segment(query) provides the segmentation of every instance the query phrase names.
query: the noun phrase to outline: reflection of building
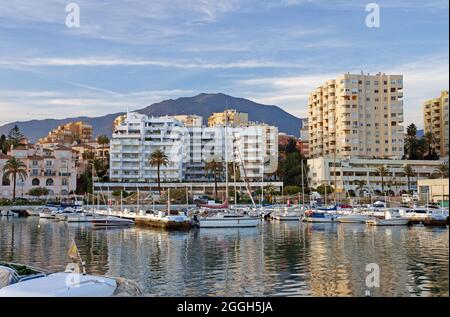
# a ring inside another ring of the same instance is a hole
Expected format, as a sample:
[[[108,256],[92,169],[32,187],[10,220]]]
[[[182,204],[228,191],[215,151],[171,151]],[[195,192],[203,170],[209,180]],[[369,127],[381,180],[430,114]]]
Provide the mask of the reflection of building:
[[[444,157],[444,156],[448,157],[449,153],[449,114],[448,91],[442,91],[440,96],[438,98],[432,99],[426,101],[423,106],[424,116],[424,133],[431,132],[436,138],[436,144],[435,148],[438,155]]]
[[[403,75],[388,75],[379,73],[375,75],[368,75],[346,74],[336,79],[329,80],[309,94],[308,109],[309,142],[311,157],[319,157],[333,155],[336,150],[336,156],[343,157],[376,158],[401,158],[404,152],[403,143]]]
[[[27,172],[26,179],[18,178],[16,182],[16,196],[21,197],[26,196],[32,188],[43,187],[49,189],[49,195],[64,196],[68,194],[76,189],[76,179],[77,175],[75,166],[75,162],[72,157],[72,149],[62,146],[58,146],[53,149],[45,148],[39,145],[25,144],[17,147],[9,151],[7,155],[0,155],[0,178],[2,181],[0,188],[0,196],[11,198],[13,193],[13,188],[12,179],[6,179],[3,174],[3,168],[6,162],[10,157],[14,157],[25,163]]]
[[[418,188],[421,199],[430,201],[431,202],[440,202],[449,200],[449,178],[439,178],[437,179],[424,179],[418,180]]]
[[[228,109],[222,112],[214,113],[209,117],[208,122],[208,126],[211,127],[221,125],[223,126],[226,123],[231,126],[243,126],[247,125],[249,120],[248,113],[238,112],[235,110]]]
[[[62,144],[66,146],[71,146],[75,142],[87,143],[92,141],[92,126],[81,121],[77,122],[73,122],[58,126],[58,127],[50,132],[46,137],[42,138],[38,142],[38,144]]]
[[[114,181],[125,182],[151,182],[157,179],[156,166],[150,166],[148,162],[151,154],[157,149],[163,150],[168,157],[169,162],[168,166],[161,166],[161,179],[165,181],[204,181],[208,180],[205,164],[209,161],[242,163],[240,176],[246,175],[249,180],[261,180],[263,173],[267,176],[275,172],[278,164],[278,131],[276,127],[265,124],[248,124],[244,126],[223,126],[207,127],[197,126],[198,122],[188,121],[188,128],[180,121],[172,117],[149,117],[136,113],[130,113],[119,126],[115,126],[111,142],[110,179]]]
[[[443,161],[417,160],[398,160],[376,159],[356,159],[358,158],[336,160],[336,169],[333,165],[333,158],[316,158],[308,160],[310,183],[313,188],[326,183],[341,191],[347,192],[350,190],[356,191],[359,185],[357,181],[366,181],[365,189],[372,192],[382,190],[381,176],[378,175],[376,170],[381,166],[385,167],[389,170],[387,175],[383,177],[384,181],[384,191],[390,190],[397,194],[403,190],[408,190],[407,178],[404,173],[404,166],[409,165],[413,170],[416,176],[410,177],[410,186],[411,190],[417,190],[417,179],[429,178],[434,172],[437,166],[441,165]],[[335,169],[336,171],[336,179],[334,175]],[[335,187],[335,178],[337,185]]]

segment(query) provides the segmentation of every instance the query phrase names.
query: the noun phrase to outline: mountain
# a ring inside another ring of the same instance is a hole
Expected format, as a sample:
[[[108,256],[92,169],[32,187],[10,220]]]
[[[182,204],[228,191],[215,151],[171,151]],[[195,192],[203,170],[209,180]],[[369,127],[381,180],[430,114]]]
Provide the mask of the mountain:
[[[202,116],[205,125],[209,116],[214,112],[220,112],[227,108],[248,113],[250,121],[261,122],[277,126],[279,131],[292,135],[299,136],[299,132],[302,124],[300,119],[288,113],[277,106],[259,104],[247,99],[233,97],[221,93],[209,94],[203,93],[193,97],[182,97],[175,100],[171,99],[156,103],[139,110],[137,112],[148,115],[158,116],[184,114],[194,114]],[[111,134],[113,122],[115,118],[124,113],[116,113],[98,117],[77,117],[58,120],[54,119],[36,120],[9,123],[0,127],[0,134],[7,134],[16,124],[25,136],[29,138],[31,142],[35,142],[53,129],[62,124],[74,121],[83,121],[92,125],[94,129],[94,136],[105,134],[109,136]]]

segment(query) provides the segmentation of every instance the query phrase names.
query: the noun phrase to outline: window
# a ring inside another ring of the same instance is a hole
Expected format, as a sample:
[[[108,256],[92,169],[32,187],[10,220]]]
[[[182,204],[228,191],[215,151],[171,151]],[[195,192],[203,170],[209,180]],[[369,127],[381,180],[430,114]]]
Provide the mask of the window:
[[[32,186],[39,186],[40,184],[40,183],[39,179],[35,178],[32,180]]]
[[[53,179],[50,178],[46,180],[46,186],[53,186],[54,182]]]
[[[68,184],[68,180],[65,178],[63,178],[61,182],[62,186],[67,186]]]

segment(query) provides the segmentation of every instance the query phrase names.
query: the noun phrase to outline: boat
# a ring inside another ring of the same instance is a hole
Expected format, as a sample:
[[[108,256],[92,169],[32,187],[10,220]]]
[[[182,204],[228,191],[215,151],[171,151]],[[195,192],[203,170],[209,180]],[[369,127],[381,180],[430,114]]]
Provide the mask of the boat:
[[[350,214],[346,215],[342,215],[336,219],[340,223],[365,223],[368,219],[369,221],[370,217],[366,215],[362,214]]]
[[[120,218],[111,216],[109,216],[102,218],[94,219],[90,222],[95,226],[100,226],[104,227],[113,226],[125,226],[134,225],[135,223],[133,220],[129,219]]]
[[[4,267],[0,266],[0,273],[4,271],[5,280],[5,286],[0,288],[0,297],[101,297],[144,296],[139,287],[135,282],[121,278],[93,275],[81,273],[74,270],[74,265],[68,265],[65,271],[51,274],[39,273],[34,273],[24,276],[17,276],[14,271],[8,270],[8,267]]]
[[[334,214],[325,212],[312,210],[309,210],[305,212],[305,216],[301,218],[303,222],[316,223],[335,223],[339,217],[339,215]]]
[[[283,221],[300,221],[301,217],[301,212],[295,209],[285,208],[284,210],[280,212],[280,211],[275,212],[272,217],[274,220]]]
[[[406,225],[410,222],[410,219],[401,216],[398,211],[397,209],[386,209],[384,212],[385,215],[384,219],[374,218],[367,220],[366,223],[367,225],[384,226]]]
[[[42,270],[20,264],[12,263],[6,263],[0,262],[0,289],[10,285],[32,279],[46,276],[46,273]]]
[[[260,222],[260,218],[256,217],[252,217],[244,215],[233,213],[227,213],[227,211],[223,211],[211,216],[201,217],[193,216],[193,224],[201,228],[207,228],[244,227],[256,227]]]
[[[10,210],[1,210],[0,212],[0,216],[7,217],[17,217],[18,215]]]

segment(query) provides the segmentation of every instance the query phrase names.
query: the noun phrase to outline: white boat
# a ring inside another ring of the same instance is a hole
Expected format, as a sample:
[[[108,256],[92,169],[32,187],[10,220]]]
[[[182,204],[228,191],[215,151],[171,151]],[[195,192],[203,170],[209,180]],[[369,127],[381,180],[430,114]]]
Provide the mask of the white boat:
[[[366,215],[362,214],[350,214],[346,215],[342,215],[336,219],[340,223],[365,223],[368,219],[369,221],[370,217]]]
[[[128,296],[143,296],[142,292],[136,283],[125,279],[85,274],[67,270],[64,272],[55,273],[39,277],[11,283],[0,289],[0,297],[105,297]]]
[[[18,215],[10,210],[1,210],[0,213],[1,216],[6,217],[15,217]]]
[[[399,213],[397,209],[387,209],[384,211],[385,217],[386,218],[382,219],[376,218],[370,219],[366,221],[366,224],[370,225],[381,226],[388,226],[403,225],[407,225],[410,221],[410,219],[402,217]]]
[[[134,225],[135,223],[133,220],[129,219],[120,218],[111,216],[109,216],[102,218],[94,219],[90,222],[94,224],[94,226],[101,226],[105,227],[110,226],[125,226]]]
[[[335,223],[340,216],[332,213],[331,213],[310,210],[306,212],[305,211],[305,216],[301,218],[303,222],[316,223]]]
[[[235,214],[226,214],[220,213],[214,216],[197,218],[194,216],[193,222],[198,222],[198,226],[201,228],[214,228],[237,227],[255,227],[259,224],[260,220],[259,218]]]

